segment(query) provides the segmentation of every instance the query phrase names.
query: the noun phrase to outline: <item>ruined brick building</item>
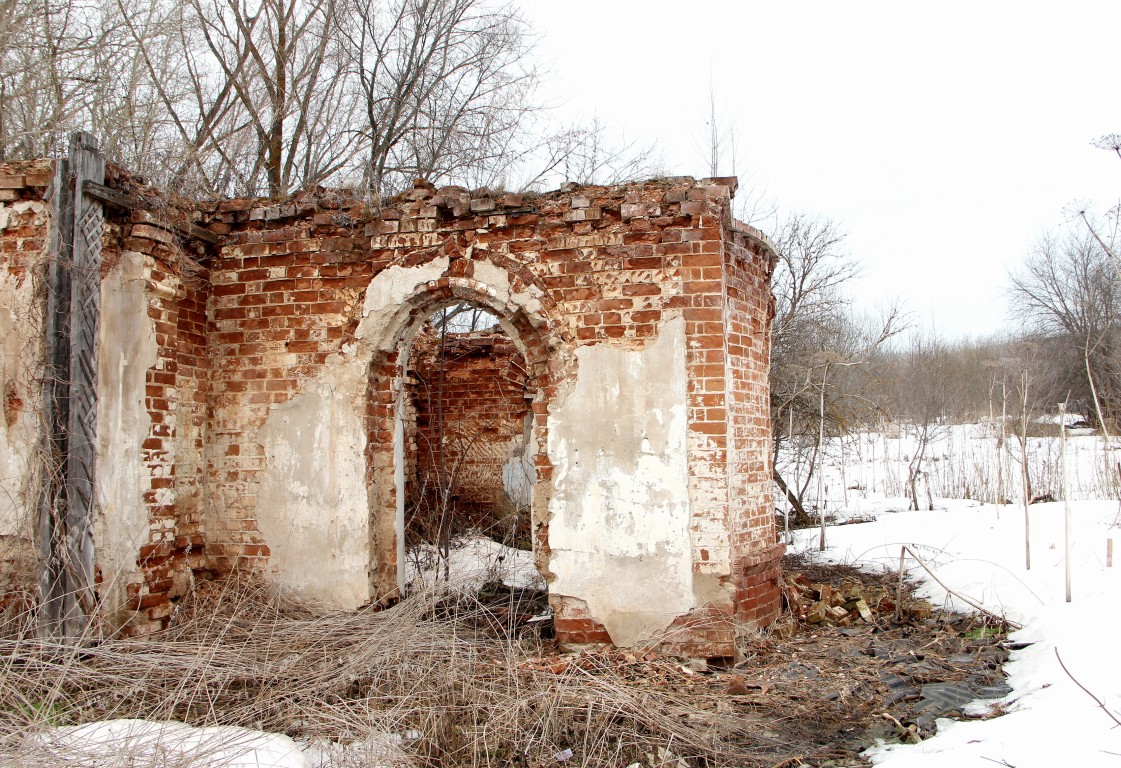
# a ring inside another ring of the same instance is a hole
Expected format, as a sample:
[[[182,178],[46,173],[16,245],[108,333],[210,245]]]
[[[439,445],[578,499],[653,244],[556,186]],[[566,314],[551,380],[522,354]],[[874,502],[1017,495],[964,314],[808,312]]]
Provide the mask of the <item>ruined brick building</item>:
[[[297,596],[344,609],[393,598],[402,586],[405,507],[438,454],[424,448],[467,436],[480,448],[460,464],[459,501],[483,517],[517,517],[547,585],[559,639],[570,644],[605,641],[698,656],[730,656],[737,631],[771,622],[779,610],[778,562],[772,507],[767,380],[773,251],[764,236],[730,216],[736,180],[675,178],[611,187],[568,187],[556,193],[515,195],[417,185],[376,212],[338,192],[316,189],[287,198],[196,203],[143,187],[118,168],[106,168],[84,136],[67,160],[0,164],[0,374],[4,411],[0,426],[0,591],[30,594],[59,626],[87,622],[137,633],[161,628],[194,577],[253,569]],[[501,327],[445,339],[455,353],[440,380],[441,435],[433,430],[433,311],[466,304],[487,309]]]

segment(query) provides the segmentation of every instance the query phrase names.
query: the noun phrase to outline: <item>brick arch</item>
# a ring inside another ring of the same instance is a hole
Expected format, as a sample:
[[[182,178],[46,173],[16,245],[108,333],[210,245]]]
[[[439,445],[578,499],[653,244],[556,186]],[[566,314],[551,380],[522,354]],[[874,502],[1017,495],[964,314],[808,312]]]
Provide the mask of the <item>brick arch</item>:
[[[535,478],[531,507],[534,557],[540,573],[548,573],[548,501],[552,467],[548,457],[547,418],[549,403],[556,390],[556,377],[566,345],[564,333],[546,301],[527,300],[526,283],[492,262],[510,282],[499,288],[463,274],[455,275],[457,261],[453,261],[444,276],[415,286],[388,322],[389,328],[373,351],[369,372],[367,404],[367,474],[371,515],[371,594],[378,598],[394,597],[403,582],[404,478],[404,426],[402,420],[404,384],[413,338],[429,316],[438,309],[465,301],[494,312],[500,324],[525,358],[528,374],[527,385],[533,393],[531,445]]]
[[[449,303],[465,299],[486,306],[501,318],[523,316],[536,333],[557,347],[574,341],[566,323],[561,321],[562,312],[546,282],[525,264],[508,255],[470,244],[461,238],[450,238],[440,247],[399,254],[387,264],[387,268],[398,267],[409,268],[444,258],[449,258],[448,267],[440,278],[418,286],[403,303],[391,324],[401,334],[409,329],[409,317],[414,314],[417,302],[426,304],[428,313],[439,307],[428,298],[442,292],[451,292]],[[501,288],[489,285],[479,273],[483,268],[496,269],[508,285]],[[530,311],[525,300],[530,295],[537,306]]]

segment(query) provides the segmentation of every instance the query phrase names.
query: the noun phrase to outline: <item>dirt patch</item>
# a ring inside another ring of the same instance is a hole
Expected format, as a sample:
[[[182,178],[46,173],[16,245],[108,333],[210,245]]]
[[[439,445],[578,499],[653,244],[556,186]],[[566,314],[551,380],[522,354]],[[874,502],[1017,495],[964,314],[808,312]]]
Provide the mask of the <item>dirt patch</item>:
[[[915,743],[934,735],[936,718],[982,719],[1002,713],[995,701],[1010,692],[1001,669],[1010,652],[1004,647],[1005,628],[986,624],[975,617],[932,610],[929,603],[914,598],[911,585],[904,583],[902,616],[895,618],[897,574],[873,575],[847,565],[823,565],[788,557],[784,562],[785,598],[798,591],[817,598],[821,587],[835,595],[865,594],[872,621],[863,618],[856,607],[844,612],[843,624],[808,621],[805,603],[800,611],[785,604],[783,618],[771,631],[748,638],[742,645],[743,659],[732,667],[722,668],[612,650],[589,651],[573,656],[546,656],[526,664],[559,673],[575,668],[585,674],[611,677],[642,688],[675,690],[697,708],[689,717],[702,719],[707,715],[718,738],[738,744],[768,766],[854,766],[870,764],[859,754],[877,741]],[[965,705],[977,699],[994,699],[994,704],[981,714],[965,714]],[[723,731],[729,713],[740,727]],[[812,584],[797,591],[795,584]]]
[[[823,601],[794,606],[775,630],[746,646],[747,657],[734,672],[742,677],[747,692],[732,698],[735,707],[779,717],[772,728],[795,750],[793,757],[811,765],[864,765],[858,753],[878,740],[914,743],[933,735],[937,717],[969,718],[988,717],[1001,713],[995,704],[980,715],[965,713],[965,705],[977,699],[1000,699],[1010,692],[1001,669],[1010,652],[1003,645],[1007,628],[984,623],[976,617],[932,610],[928,602],[915,599],[907,583],[897,612],[897,574],[872,575],[847,566],[823,566],[788,560],[784,573],[787,584],[810,584],[798,590],[803,596],[823,597],[846,616],[837,623],[814,622],[813,608]],[[789,599],[796,590],[787,588],[783,595]]]

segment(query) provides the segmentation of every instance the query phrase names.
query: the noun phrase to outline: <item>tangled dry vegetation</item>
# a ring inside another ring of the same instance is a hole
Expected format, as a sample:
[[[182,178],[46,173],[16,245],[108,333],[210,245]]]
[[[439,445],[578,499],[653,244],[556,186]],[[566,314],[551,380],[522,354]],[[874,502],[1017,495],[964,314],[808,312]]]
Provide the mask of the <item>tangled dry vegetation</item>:
[[[382,734],[406,735],[402,748],[415,766],[672,766],[678,768],[864,764],[857,752],[883,730],[885,701],[896,693],[881,671],[908,648],[945,642],[947,651],[962,651],[961,633],[944,627],[819,628],[752,637],[737,669],[699,670],[672,659],[604,649],[560,655],[536,635],[511,626],[518,612],[485,605],[476,598],[418,595],[385,612],[321,613],[284,601],[263,586],[245,582],[201,583],[182,605],[173,628],[156,637],[106,640],[77,650],[10,634],[0,641],[0,764],[30,768],[60,764],[60,755],[33,736],[52,726],[119,718],[181,721],[197,725],[235,725],[287,734],[299,739],[351,742]],[[876,632],[883,653],[862,656]]]

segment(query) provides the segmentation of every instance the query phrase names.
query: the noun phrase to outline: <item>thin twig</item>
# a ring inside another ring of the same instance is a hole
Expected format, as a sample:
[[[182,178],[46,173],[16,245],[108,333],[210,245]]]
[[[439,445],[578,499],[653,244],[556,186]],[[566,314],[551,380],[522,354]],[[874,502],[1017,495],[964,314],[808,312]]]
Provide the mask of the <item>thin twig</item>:
[[[1015,766],[1009,763],[1005,760],[997,760],[983,756],[979,756],[983,759],[1000,765],[1006,766],[1006,768],[1015,768]]]
[[[1105,706],[1104,702],[1089,690],[1076,679],[1067,668],[1062,660],[1057,647],[1055,647],[1054,652],[1059,663],[1064,672],[1077,686],[1093,699],[1098,706],[1119,726],[1121,726],[1121,720]]]
[[[937,583],[950,595],[958,598],[983,614],[989,616],[1014,630],[1022,629],[1022,625],[1012,621],[983,607],[980,603],[948,587],[920,557],[909,547],[904,544],[903,548],[931,577]]]

